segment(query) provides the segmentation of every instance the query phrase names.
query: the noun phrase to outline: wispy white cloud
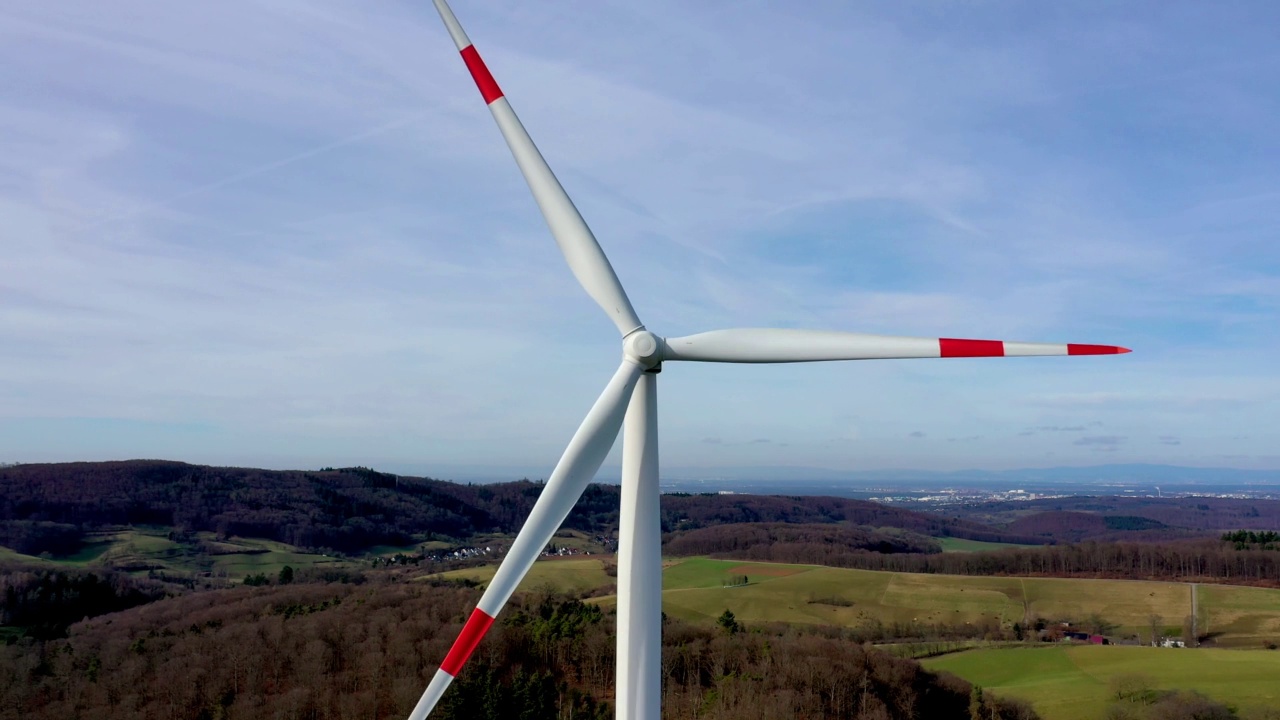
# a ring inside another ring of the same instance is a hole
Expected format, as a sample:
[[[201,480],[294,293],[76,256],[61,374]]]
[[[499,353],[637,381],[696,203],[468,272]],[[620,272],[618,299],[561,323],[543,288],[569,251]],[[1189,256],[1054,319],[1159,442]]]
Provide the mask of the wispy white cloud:
[[[1139,351],[1123,358],[783,367],[671,367],[662,375],[663,461],[686,466],[752,462],[843,467],[1008,465],[1092,460],[1066,453],[1050,431],[1106,423],[1108,436],[1160,440],[1108,444],[1117,459],[1197,461],[1226,453],[1262,465],[1279,426],[1280,278],[1273,87],[1280,65],[1258,17],[1275,15],[1265,3],[1202,15],[1184,6],[1153,16],[1135,8],[1087,12],[1064,6],[1051,19],[1015,6],[813,6],[783,13],[763,6],[459,4],[455,9],[604,245],[646,322],[669,336],[727,326],[825,327],[872,332],[1123,343]],[[150,455],[236,463],[454,465],[551,465],[617,359],[611,328],[574,284],[430,5],[236,1],[195,6],[123,2],[19,5],[0,11],[0,62],[9,70],[0,123],[0,460]]]

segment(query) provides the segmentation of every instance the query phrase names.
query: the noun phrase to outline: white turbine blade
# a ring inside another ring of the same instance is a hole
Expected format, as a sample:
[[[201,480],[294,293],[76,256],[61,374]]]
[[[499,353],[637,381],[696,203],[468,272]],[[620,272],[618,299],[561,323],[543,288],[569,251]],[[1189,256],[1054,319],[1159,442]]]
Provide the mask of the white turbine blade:
[[[551,475],[525,523],[451,649],[409,717],[413,720],[424,720],[438,702],[520,582],[566,517],[600,467],[618,435],[630,397],[644,369],[627,359],[622,364],[584,419]]]
[[[586,291],[603,309],[624,336],[642,326],[613,269],[594,236],[535,145],[447,4],[444,0],[434,0],[436,7],[475,81],[514,157],[556,241],[572,272]]]
[[[662,566],[657,411],[657,373],[646,373],[636,385],[624,422],[617,584],[616,720],[660,720],[661,682]]]
[[[662,360],[742,363],[779,363],[848,360],[906,358],[1056,356],[1117,354],[1131,352],[1126,348],[1102,345],[1033,343],[943,338],[922,338],[794,329],[728,329],[665,340]]]

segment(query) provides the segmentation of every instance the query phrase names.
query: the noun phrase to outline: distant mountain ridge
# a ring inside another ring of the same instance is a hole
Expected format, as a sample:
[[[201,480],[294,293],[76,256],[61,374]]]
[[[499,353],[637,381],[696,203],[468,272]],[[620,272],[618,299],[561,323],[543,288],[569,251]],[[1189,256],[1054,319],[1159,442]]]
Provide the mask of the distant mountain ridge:
[[[849,470],[787,466],[741,466],[710,469],[700,468],[672,468],[664,471],[664,478],[692,480],[727,480],[736,479],[750,481],[786,480],[882,482],[907,482],[911,481],[949,483],[1006,481],[1012,484],[1033,482],[1050,483],[1139,483],[1176,485],[1185,483],[1216,484],[1280,483],[1280,470],[1262,470],[1231,468],[1209,468],[1155,464],[1109,464],[1088,466],[1068,466],[998,470],[970,469],[951,471],[936,471],[911,469]]]
[[[1280,469],[1271,470],[1133,463],[992,470],[975,468],[949,471],[909,469],[854,470],[804,466],[717,466],[713,468],[669,465],[662,468],[663,482],[685,483],[701,481],[716,482],[741,481],[745,482],[804,481],[875,483],[918,482],[936,485],[971,483],[999,483],[1013,485],[1028,483],[1058,484],[1063,483],[1142,483],[1152,485],[1206,484],[1280,484]],[[545,477],[550,469],[541,466],[459,465],[444,465],[435,469],[436,475],[461,481],[494,482],[524,477],[533,478]],[[618,483],[621,469],[617,466],[604,466],[596,479],[608,483]],[[414,466],[390,467],[413,475]]]

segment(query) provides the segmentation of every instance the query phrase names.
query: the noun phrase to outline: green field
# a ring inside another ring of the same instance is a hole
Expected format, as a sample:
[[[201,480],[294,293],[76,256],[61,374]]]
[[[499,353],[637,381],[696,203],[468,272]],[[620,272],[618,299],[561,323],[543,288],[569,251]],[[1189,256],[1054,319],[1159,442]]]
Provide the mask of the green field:
[[[1069,619],[1079,621],[1094,613],[1117,625],[1117,634],[1145,633],[1151,613],[1160,614],[1176,626],[1190,610],[1189,586],[1177,583],[1077,579],[974,577],[878,572],[819,567],[752,563],[694,558],[669,566],[664,575],[664,607],[667,613],[690,620],[713,619],[728,608],[743,622],[777,621],[855,626],[867,621],[937,623],[976,623],[993,620],[1006,627],[1028,618]],[[746,574],[752,581],[747,587],[720,587],[720,578],[735,574]],[[1280,591],[1261,591],[1274,605],[1273,615],[1280,619]],[[1237,592],[1258,592],[1248,588],[1220,588],[1222,596],[1235,598]],[[1213,604],[1202,597],[1202,611],[1213,615]],[[1224,634],[1222,642],[1234,639]]]
[[[527,592],[546,586],[565,592],[581,592],[613,584],[616,580],[605,573],[605,560],[601,558],[568,557],[564,558],[545,559],[535,563],[520,585],[518,590]],[[451,571],[430,577],[465,579],[486,583],[492,579],[498,567],[494,565]]]
[[[94,565],[110,565],[115,566],[140,561],[145,557],[162,557],[175,545],[166,539],[166,531],[141,529],[122,530],[88,533],[82,548],[74,554],[48,558],[38,558],[21,554],[7,548],[0,547],[0,558],[40,563],[47,562],[78,567]]]
[[[934,537],[933,539],[938,542],[944,553],[963,552],[980,552],[1016,548],[1037,547],[1032,545],[978,541],[949,537]]]
[[[38,563],[47,562],[40,558],[23,554],[6,547],[0,546],[0,561],[16,561]]]
[[[934,623],[978,622],[990,618],[1009,625],[1022,619],[1023,611],[1018,580],[977,578],[941,578],[934,576],[901,574],[817,567],[725,561],[696,558],[671,566],[664,575],[664,609],[668,614],[688,620],[711,620],[730,608],[741,622],[783,622],[856,626],[872,621]],[[722,587],[721,577],[745,574],[751,583],[744,587]]]
[[[880,572],[797,565],[691,558],[670,561],[664,569],[664,612],[689,621],[712,621],[728,608],[744,624],[776,621],[856,627],[872,621],[929,624],[998,624],[1006,628],[1036,617],[1080,622],[1095,614],[1117,626],[1112,636],[1138,635],[1149,641],[1149,617],[1156,613],[1175,634],[1191,608],[1189,584],[1162,582],[1081,579],[977,577]],[[1201,585],[1198,592],[1201,629],[1208,632],[1220,647],[1260,648],[1267,642],[1280,642],[1280,590]],[[614,584],[615,579],[604,573],[604,558],[575,558],[537,562],[521,587],[522,591],[545,585],[577,592]],[[486,583],[493,576],[495,565],[445,573]],[[725,587],[727,578],[746,574],[750,582],[744,587]],[[610,596],[592,600],[608,607],[616,601]]]
[[[446,550],[452,548],[456,544],[443,541],[429,541],[396,546],[390,545],[378,545],[368,548],[363,554],[367,556],[382,557],[391,557],[399,554],[412,555],[421,551]]]
[[[1197,590],[1200,604],[1199,613],[1200,630],[1214,636],[1226,638],[1229,643],[1256,647],[1266,643],[1280,643],[1280,593],[1269,589],[1212,585],[1199,585]]]
[[[1030,701],[1045,720],[1090,720],[1103,717],[1109,703],[1108,683],[1115,675],[1139,673],[1152,677],[1159,689],[1192,689],[1218,700],[1235,704],[1244,709],[1261,705],[1280,707],[1280,651],[1256,650],[1186,649],[1104,646],[1052,646],[968,651],[922,661],[930,669],[950,671],[1001,696],[1017,697]]]
[[[286,544],[268,540],[235,538],[218,541],[213,533],[196,533],[192,542],[179,542],[170,539],[166,528],[132,527],[122,529],[90,533],[80,551],[72,555],[43,559],[22,555],[5,548],[0,548],[0,558],[79,567],[106,567],[142,575],[154,570],[176,575],[224,577],[237,582],[250,574],[276,575],[286,564],[296,569],[317,566],[349,566],[353,563],[322,555],[302,552]]]
[[[223,575],[234,580],[252,574],[263,574],[274,578],[286,565],[296,569],[319,566],[334,567],[346,567],[352,564],[326,555],[302,552],[287,544],[261,539],[248,540],[236,538],[231,542],[233,552],[209,556],[200,566],[207,567],[214,575]]]

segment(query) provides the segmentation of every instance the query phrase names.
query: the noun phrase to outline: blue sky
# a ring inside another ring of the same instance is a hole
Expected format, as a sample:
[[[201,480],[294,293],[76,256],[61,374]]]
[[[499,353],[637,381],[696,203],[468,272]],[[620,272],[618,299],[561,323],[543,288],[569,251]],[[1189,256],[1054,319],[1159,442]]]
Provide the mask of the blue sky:
[[[724,327],[799,327],[919,335],[1128,345],[1126,357],[875,362],[784,366],[668,365],[659,382],[663,465],[695,471],[743,465],[947,469],[1142,462],[1280,469],[1280,321],[1280,9],[1270,3],[596,2],[455,2],[456,13],[604,247],[646,325],[668,337]],[[618,362],[617,334],[565,268],[492,121],[430,3],[251,2],[184,3],[73,1],[9,4],[0,15],[0,462],[152,457],[282,468],[356,463],[450,477],[479,466],[545,475]]]

